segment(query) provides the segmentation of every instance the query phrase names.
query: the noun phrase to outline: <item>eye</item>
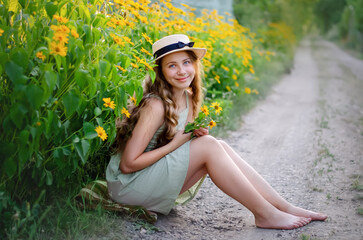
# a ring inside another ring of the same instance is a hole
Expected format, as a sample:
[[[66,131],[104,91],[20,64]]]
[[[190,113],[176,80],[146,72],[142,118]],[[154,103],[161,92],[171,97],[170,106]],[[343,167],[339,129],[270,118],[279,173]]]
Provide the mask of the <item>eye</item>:
[[[175,64],[171,64],[167,67],[170,68],[174,68],[175,66]]]
[[[184,65],[187,65],[191,63],[191,61],[190,60],[186,60],[184,63]]]

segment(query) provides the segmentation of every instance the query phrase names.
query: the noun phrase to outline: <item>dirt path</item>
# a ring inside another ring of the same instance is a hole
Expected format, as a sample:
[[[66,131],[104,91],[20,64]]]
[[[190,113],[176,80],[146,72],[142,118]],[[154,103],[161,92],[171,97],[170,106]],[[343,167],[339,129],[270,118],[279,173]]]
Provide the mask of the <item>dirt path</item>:
[[[331,43],[319,39],[303,41],[296,54],[293,71],[274,87],[270,95],[243,119],[244,123],[241,129],[232,133],[226,141],[263,176],[282,196],[298,206],[327,213],[330,218],[325,222],[314,222],[303,228],[288,231],[259,229],[255,227],[252,214],[245,208],[219,190],[208,177],[195,199],[186,206],[176,206],[169,216],[160,216],[156,225],[161,231],[153,233],[145,230],[131,231],[131,226],[125,228],[129,239],[287,239],[301,239],[305,236],[314,239],[363,239],[363,217],[357,213],[357,209],[363,207],[363,192],[356,189],[362,187],[363,169],[363,61],[355,59],[347,54]]]

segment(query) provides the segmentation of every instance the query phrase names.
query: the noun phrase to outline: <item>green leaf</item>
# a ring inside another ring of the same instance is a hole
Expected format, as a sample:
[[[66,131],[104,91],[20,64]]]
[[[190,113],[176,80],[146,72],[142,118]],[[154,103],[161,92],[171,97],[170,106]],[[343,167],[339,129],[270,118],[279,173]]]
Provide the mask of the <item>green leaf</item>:
[[[97,122],[99,126],[103,126],[103,122],[102,118],[96,118],[96,122]]]
[[[80,89],[84,89],[86,86],[87,82],[88,82],[90,77],[89,76],[89,72],[85,70],[81,69],[77,69],[76,73],[75,74],[75,80],[77,84],[80,88]]]
[[[11,119],[18,129],[21,129],[22,127],[23,122],[25,115],[28,111],[22,104],[18,103],[17,103],[11,108],[10,113],[10,117]]]
[[[46,174],[46,183],[48,186],[52,185],[53,181],[53,176],[51,172],[52,171],[49,171],[45,169],[44,170]]]
[[[14,160],[11,157],[6,159],[3,166],[6,174],[9,176],[7,177],[11,177],[15,174],[17,166]]]
[[[143,94],[143,89],[140,85],[137,89],[136,93],[136,97],[138,100],[139,102],[142,98]]]
[[[36,85],[32,84],[28,86],[27,85],[26,94],[26,95],[30,104],[34,109],[38,109],[41,105],[43,102],[43,96],[44,92],[43,89]]]
[[[101,115],[102,111],[99,107],[96,107],[94,110],[94,115],[97,116]]]
[[[25,50],[21,48],[22,49],[16,49],[11,53],[10,58],[13,62],[19,66],[20,66],[24,69],[26,69],[29,63],[28,55],[27,54]]]
[[[28,145],[27,145],[20,147],[18,155],[19,157],[19,175],[23,169],[23,167],[30,158],[30,154],[31,152]]]
[[[148,70],[149,75],[152,81],[153,84],[154,82],[156,77],[156,73],[152,70]]]
[[[109,74],[111,67],[110,63],[107,61],[102,60],[98,62],[100,63],[99,64],[100,72],[101,76],[107,76]]]
[[[85,159],[87,159],[89,150],[90,149],[90,145],[89,141],[88,141],[84,139],[81,141],[82,147],[82,148]],[[83,163],[85,163],[84,161]]]
[[[21,84],[25,84],[28,78],[23,74],[23,68],[19,66],[12,61],[10,61],[5,64],[5,71],[6,73],[9,77],[12,82],[16,85]]]
[[[45,4],[47,5],[45,6],[47,14],[49,17],[50,18],[52,19],[54,14],[55,14],[58,8],[57,5],[56,6],[53,2],[49,2]]]
[[[92,43],[92,34],[90,26],[88,24],[84,24],[83,26],[83,30],[85,34],[86,38],[86,41],[84,42],[88,43]]]
[[[88,8],[82,3],[84,2],[80,2],[81,4],[80,3],[79,8],[81,15],[84,15],[86,19],[85,19],[87,23],[89,23],[91,19],[90,13]]]
[[[86,139],[92,139],[96,137],[97,137],[97,131],[96,133],[95,128],[93,124],[88,122],[84,122],[83,124],[83,128],[84,134]]]
[[[89,142],[87,140],[83,139],[83,140],[74,144],[76,151],[78,155],[81,159],[82,163],[85,164],[87,159],[88,153],[90,146]]]
[[[131,60],[128,56],[124,55],[125,56],[122,56],[123,67],[126,69],[130,66]]]
[[[77,109],[79,105],[80,100],[78,95],[75,94],[74,91],[72,91],[67,93],[66,93],[63,98],[63,103],[65,107],[66,111],[67,118],[68,117],[70,117]]]
[[[46,82],[50,91],[50,92],[54,90],[57,82],[57,74],[53,72],[49,71],[46,71],[44,75]]]

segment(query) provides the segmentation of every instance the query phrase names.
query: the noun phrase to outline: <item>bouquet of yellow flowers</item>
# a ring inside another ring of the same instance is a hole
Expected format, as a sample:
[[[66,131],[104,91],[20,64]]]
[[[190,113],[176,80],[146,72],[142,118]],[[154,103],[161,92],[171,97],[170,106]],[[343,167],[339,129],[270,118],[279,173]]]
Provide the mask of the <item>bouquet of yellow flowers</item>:
[[[218,102],[214,102],[208,107],[207,105],[203,105],[201,108],[201,112],[199,112],[198,116],[195,118],[193,122],[189,122],[186,126],[184,132],[186,133],[191,132],[197,129],[202,128],[210,127],[211,128],[215,127],[218,121],[218,119],[217,121],[219,115],[222,110],[222,108]]]

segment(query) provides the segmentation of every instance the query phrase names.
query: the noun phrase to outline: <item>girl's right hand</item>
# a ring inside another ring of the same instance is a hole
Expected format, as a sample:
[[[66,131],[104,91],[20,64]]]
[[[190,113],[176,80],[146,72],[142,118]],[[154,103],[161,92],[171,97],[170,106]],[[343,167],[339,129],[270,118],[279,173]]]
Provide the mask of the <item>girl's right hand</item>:
[[[181,131],[177,131],[174,137],[170,143],[174,145],[175,147],[175,149],[182,145],[188,141],[191,140],[191,134],[193,133],[189,132],[191,133],[184,133],[184,130],[179,130]]]

